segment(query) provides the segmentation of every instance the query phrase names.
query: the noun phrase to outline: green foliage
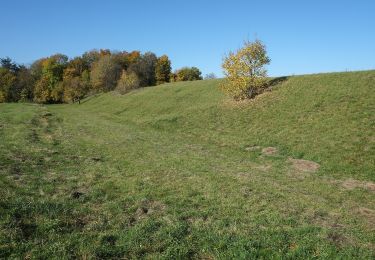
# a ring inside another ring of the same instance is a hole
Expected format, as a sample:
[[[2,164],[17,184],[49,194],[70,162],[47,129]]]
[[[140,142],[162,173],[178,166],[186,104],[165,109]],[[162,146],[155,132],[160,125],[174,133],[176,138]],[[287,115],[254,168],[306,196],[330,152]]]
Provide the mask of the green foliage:
[[[139,88],[139,80],[137,74],[136,74],[133,72],[128,72],[124,70],[122,73],[121,77],[118,82],[117,84],[116,91],[117,91],[121,94],[125,94],[132,90]]]
[[[155,70],[156,78],[156,83],[157,85],[169,82],[170,81],[171,67],[171,62],[168,57],[167,55],[164,55],[158,58]]]
[[[261,41],[257,40],[254,42],[245,41],[244,46],[235,52],[230,52],[224,59],[222,66],[227,80],[221,86],[223,90],[235,99],[242,99],[254,97],[260,89],[265,87],[267,82],[267,70],[263,67],[271,62],[267,55],[265,46]]]
[[[176,75],[175,80],[176,81],[187,81],[202,80],[201,72],[198,68],[194,67],[183,67],[175,72]]]

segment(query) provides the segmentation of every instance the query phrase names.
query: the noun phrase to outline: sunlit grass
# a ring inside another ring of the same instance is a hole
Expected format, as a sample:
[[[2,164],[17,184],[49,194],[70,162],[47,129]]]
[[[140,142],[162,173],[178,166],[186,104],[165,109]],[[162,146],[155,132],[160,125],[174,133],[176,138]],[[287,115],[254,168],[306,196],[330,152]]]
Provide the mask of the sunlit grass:
[[[375,245],[375,192],[372,187],[375,181],[375,105],[375,71],[324,74],[290,77],[280,83],[272,91],[247,102],[233,103],[218,90],[220,80],[174,83],[138,90],[122,96],[113,92],[88,98],[80,105],[66,105],[0,104],[0,258],[30,257],[35,258],[204,258],[314,258],[373,258]],[[320,164],[319,170],[314,173],[294,170],[288,157],[310,160]],[[274,156],[266,156],[261,153],[262,147],[275,147],[279,151]],[[259,149],[246,149],[260,145]]]

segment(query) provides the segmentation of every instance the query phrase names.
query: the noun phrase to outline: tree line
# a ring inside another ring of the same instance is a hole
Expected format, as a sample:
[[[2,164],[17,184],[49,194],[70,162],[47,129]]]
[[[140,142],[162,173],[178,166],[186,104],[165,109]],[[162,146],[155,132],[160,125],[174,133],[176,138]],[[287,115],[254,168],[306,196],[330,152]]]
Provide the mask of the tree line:
[[[122,94],[138,88],[157,85],[169,82],[198,80],[202,80],[201,71],[195,67],[184,67],[173,72],[171,69],[171,61],[167,55],[157,56],[151,52],[142,53],[138,51],[126,52],[128,51],[115,52],[105,49],[89,51],[80,56],[69,59],[65,54],[57,54],[36,60],[30,66],[20,65],[14,62],[8,57],[0,59],[0,102],[27,102],[31,101],[39,103],[65,103],[78,102],[87,95],[115,90]]]

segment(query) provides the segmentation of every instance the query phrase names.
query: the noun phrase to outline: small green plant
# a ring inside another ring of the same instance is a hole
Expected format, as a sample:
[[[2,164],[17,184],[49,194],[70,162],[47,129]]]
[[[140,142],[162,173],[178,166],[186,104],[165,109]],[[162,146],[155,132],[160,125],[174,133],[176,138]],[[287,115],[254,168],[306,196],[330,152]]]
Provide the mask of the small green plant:
[[[224,91],[237,100],[249,98],[253,98],[259,91],[266,86],[267,80],[267,72],[264,66],[270,63],[270,59],[267,55],[265,45],[260,40],[256,40],[253,42],[245,41],[244,46],[235,52],[230,52],[224,59],[222,66],[226,79],[221,87]]]

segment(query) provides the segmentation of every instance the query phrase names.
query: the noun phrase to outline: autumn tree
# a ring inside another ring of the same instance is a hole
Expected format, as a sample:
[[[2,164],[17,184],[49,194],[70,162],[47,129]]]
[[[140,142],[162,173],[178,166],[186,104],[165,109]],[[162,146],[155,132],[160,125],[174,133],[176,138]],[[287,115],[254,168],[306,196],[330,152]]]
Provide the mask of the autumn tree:
[[[90,86],[89,81],[90,77],[89,76],[89,67],[86,61],[81,57],[77,57],[71,60],[70,60],[68,64],[66,69],[64,70],[63,81],[59,83],[59,89],[61,89],[63,93],[63,101],[69,103],[80,102],[85,96],[89,91]]]
[[[256,40],[253,42],[245,41],[244,46],[235,52],[231,52],[225,57],[222,65],[226,79],[221,88],[235,99],[253,98],[260,90],[266,86],[267,80],[267,72],[264,66],[270,63],[270,59],[267,55],[265,46],[260,40]]]
[[[32,95],[34,82],[34,79],[31,74],[29,69],[23,65],[19,65],[14,62],[8,57],[6,58],[1,58],[0,61],[0,98],[1,102],[10,102],[27,101],[32,99]]]
[[[172,72],[171,72],[169,76],[170,80],[170,82],[176,82],[177,81],[177,77],[176,73]]]
[[[36,81],[40,79],[42,75],[43,63],[44,60],[48,58],[42,58],[37,60],[32,63],[29,69],[31,74],[34,79],[34,81]]]
[[[155,71],[157,60],[157,58],[155,54],[151,52],[146,52],[146,53],[140,56],[135,63],[131,64],[128,70],[132,72],[136,73],[139,79],[141,88],[142,87],[149,86],[154,86],[156,83]]]
[[[45,75],[44,74],[36,83],[34,89],[34,101],[38,103],[47,103],[52,101],[51,91],[50,84],[50,79]]]
[[[66,67],[68,59],[67,55],[56,54],[41,61],[41,74],[40,78],[36,83],[34,90],[34,100],[39,103],[51,103],[62,102],[62,95],[60,86],[58,84],[63,78],[63,72]]]
[[[6,68],[0,67],[0,103],[5,102],[11,102],[12,100],[12,98],[11,93],[12,89],[16,83],[16,75],[8,69]]]
[[[67,103],[73,102],[72,103],[78,102],[79,104],[82,98],[83,99],[87,93],[89,88],[88,81],[86,81],[80,77],[74,77],[70,78],[66,78],[61,82],[60,83],[61,87],[63,90],[63,101]]]
[[[90,77],[92,88],[97,91],[103,91],[105,92],[113,90],[116,87],[117,81],[120,75],[121,68],[114,60],[110,55],[106,55],[101,57],[98,61],[94,63],[90,75]]]
[[[122,73],[121,77],[118,82],[117,85],[116,90],[121,94],[125,94],[134,89],[139,88],[139,80],[137,74],[133,72],[124,70]]]
[[[89,69],[89,66],[87,62],[81,57],[75,57],[75,58],[69,61],[65,70],[64,69],[63,78],[71,78],[81,76],[82,72]]]
[[[138,61],[141,56],[139,51],[133,51],[129,53],[130,52],[124,51],[120,51],[122,52],[113,52],[112,55],[113,58],[116,63],[120,65],[122,70],[128,70],[129,66],[130,66]]]
[[[168,82],[170,82],[171,66],[171,62],[166,54],[157,59],[156,67],[155,69],[156,83],[157,85],[162,84]]]
[[[202,80],[201,72],[198,68],[194,67],[183,67],[175,72],[176,76],[176,81],[189,81],[198,80]]]
[[[93,65],[93,64],[99,60],[101,56],[98,50],[91,50],[86,52],[82,55],[82,59],[87,66],[91,69]]]
[[[30,70],[26,67],[22,65],[21,67],[20,65],[16,75],[17,80],[16,81],[15,87],[13,91],[13,95],[14,101],[22,101],[20,102],[32,101],[33,97],[33,93],[34,87],[35,82]]]

